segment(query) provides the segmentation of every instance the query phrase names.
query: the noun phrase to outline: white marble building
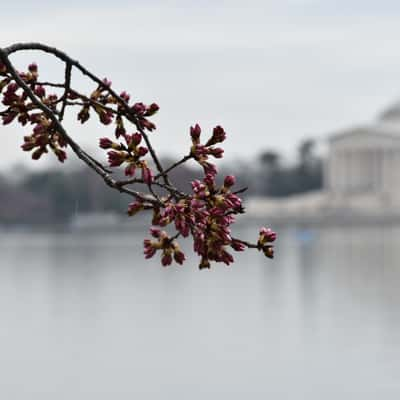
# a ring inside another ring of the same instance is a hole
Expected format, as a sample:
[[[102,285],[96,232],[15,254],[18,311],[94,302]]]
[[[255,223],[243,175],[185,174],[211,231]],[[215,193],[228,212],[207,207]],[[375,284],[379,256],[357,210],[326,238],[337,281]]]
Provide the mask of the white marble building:
[[[330,136],[328,140],[328,153],[326,159],[324,171],[324,186],[322,190],[291,196],[284,199],[266,198],[253,198],[248,203],[248,212],[256,218],[263,217],[268,218],[273,221],[283,222],[306,222],[339,223],[349,224],[361,222],[400,222],[400,103],[386,110],[377,121],[370,124],[357,126],[339,131]]]
[[[324,180],[325,188],[331,196],[350,197],[361,195],[372,195],[391,200],[400,199],[400,104],[387,110],[378,121],[372,124],[355,127],[338,132],[331,136],[329,143],[329,152],[326,164]]]

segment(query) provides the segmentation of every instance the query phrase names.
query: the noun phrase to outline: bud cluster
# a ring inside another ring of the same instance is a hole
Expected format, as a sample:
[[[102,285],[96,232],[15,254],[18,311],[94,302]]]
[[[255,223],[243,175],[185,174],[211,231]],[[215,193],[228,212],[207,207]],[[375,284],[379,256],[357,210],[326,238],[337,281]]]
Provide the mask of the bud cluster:
[[[161,262],[163,266],[167,266],[171,264],[174,259],[178,264],[182,265],[185,259],[185,255],[180,248],[177,242],[166,233],[166,232],[156,228],[151,228],[150,230],[151,236],[155,239],[144,239],[144,253],[146,259],[153,257],[159,249],[162,252],[161,257]]]
[[[142,134],[138,132],[131,135],[125,133],[123,136],[125,143],[117,143],[105,137],[100,139],[99,146],[104,149],[113,149],[108,152],[108,162],[111,167],[117,167],[126,164],[125,171],[125,175],[132,177],[136,174],[136,169],[141,169],[142,173],[142,178],[145,183],[150,184],[153,180],[153,174],[148,166],[146,161],[141,159],[143,157],[148,153],[148,149],[144,146],[139,146],[142,140]]]
[[[260,230],[258,242],[257,244],[260,251],[263,251],[264,255],[269,258],[273,258],[274,254],[273,246],[272,243],[276,240],[277,234],[269,228],[262,227]]]
[[[218,143],[222,143],[226,138],[226,134],[224,130],[221,126],[216,126],[213,130],[212,136],[205,144],[201,144],[200,142],[201,128],[197,123],[195,126],[190,128],[190,132],[192,143],[190,153],[195,160],[203,167],[205,174],[216,175],[217,171],[216,166],[208,161],[210,155],[216,158],[222,158],[224,151],[221,147],[212,147]]]
[[[24,137],[24,142],[21,147],[25,151],[32,151],[32,158],[36,160],[40,158],[44,153],[48,153],[49,147],[61,163],[66,159],[66,152],[61,148],[65,148],[67,144],[61,135],[55,130],[51,121],[47,118],[43,112],[35,112],[35,107],[24,91],[20,92],[19,86],[7,78],[9,82],[3,88],[0,84],[0,90],[3,94],[2,104],[8,108],[2,113],[2,119],[3,125],[11,124],[15,119],[23,126],[29,123],[34,126],[31,134]],[[34,84],[38,78],[38,66],[34,63],[28,66],[28,71],[19,73],[20,77],[31,86],[35,95],[48,107],[54,110],[57,96],[53,94],[46,96],[46,92],[43,86]],[[0,64],[0,71],[5,70]]]

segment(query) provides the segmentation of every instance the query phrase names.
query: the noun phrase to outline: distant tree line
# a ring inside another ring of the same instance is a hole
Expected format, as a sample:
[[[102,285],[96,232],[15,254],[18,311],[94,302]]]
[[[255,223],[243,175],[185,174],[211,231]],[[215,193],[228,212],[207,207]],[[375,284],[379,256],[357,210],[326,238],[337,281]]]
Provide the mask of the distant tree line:
[[[291,165],[285,165],[282,160],[282,156],[278,152],[269,150],[262,152],[259,159],[260,163],[260,176],[258,180],[263,185],[259,189],[258,195],[274,197],[282,197],[321,189],[323,176],[323,160],[317,155],[315,150],[316,144],[314,140],[310,139],[306,139],[299,144],[298,149],[297,159],[295,163]]]

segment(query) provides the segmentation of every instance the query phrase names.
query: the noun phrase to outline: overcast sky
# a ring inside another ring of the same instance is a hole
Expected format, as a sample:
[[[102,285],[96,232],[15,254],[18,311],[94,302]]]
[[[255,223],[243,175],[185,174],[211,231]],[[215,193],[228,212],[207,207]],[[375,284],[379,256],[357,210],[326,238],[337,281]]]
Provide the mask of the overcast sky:
[[[381,110],[400,98],[400,1],[341,0],[241,1],[85,1],[69,0],[68,2],[40,1],[7,2],[1,9],[0,47],[23,41],[36,41],[53,45],[64,50],[100,76],[110,78],[117,90],[127,90],[136,100],[159,103],[161,110],[156,119],[158,130],[154,135],[155,143],[163,154],[178,155],[188,148],[188,127],[197,121],[206,130],[217,124],[224,125],[229,135],[225,148],[227,158],[254,157],[263,149],[276,149],[292,155],[299,140],[305,137],[324,139],[331,133],[354,124],[373,120]],[[17,127],[0,128],[4,150],[0,159],[0,169],[15,162],[24,162],[31,166],[29,155],[18,150],[25,130]],[[73,123],[67,123],[71,134],[90,150],[105,131],[92,124],[86,128]],[[43,78],[61,76],[63,71],[47,59],[41,59],[33,52],[27,58],[13,57],[20,67],[30,61],[40,61]],[[75,78],[76,85],[84,82]]]

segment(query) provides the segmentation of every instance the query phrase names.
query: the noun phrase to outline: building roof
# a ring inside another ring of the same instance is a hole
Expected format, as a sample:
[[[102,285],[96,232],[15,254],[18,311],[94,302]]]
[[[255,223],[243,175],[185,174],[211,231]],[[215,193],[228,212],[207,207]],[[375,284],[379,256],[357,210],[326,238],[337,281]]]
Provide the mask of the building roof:
[[[379,116],[379,120],[386,122],[396,122],[400,124],[400,101],[397,101],[383,111]]]
[[[332,141],[340,139],[346,136],[354,135],[371,134],[375,134],[381,136],[383,135],[388,137],[400,139],[400,119],[398,123],[390,122],[386,122],[380,121],[369,124],[359,125],[335,132],[328,138]]]

